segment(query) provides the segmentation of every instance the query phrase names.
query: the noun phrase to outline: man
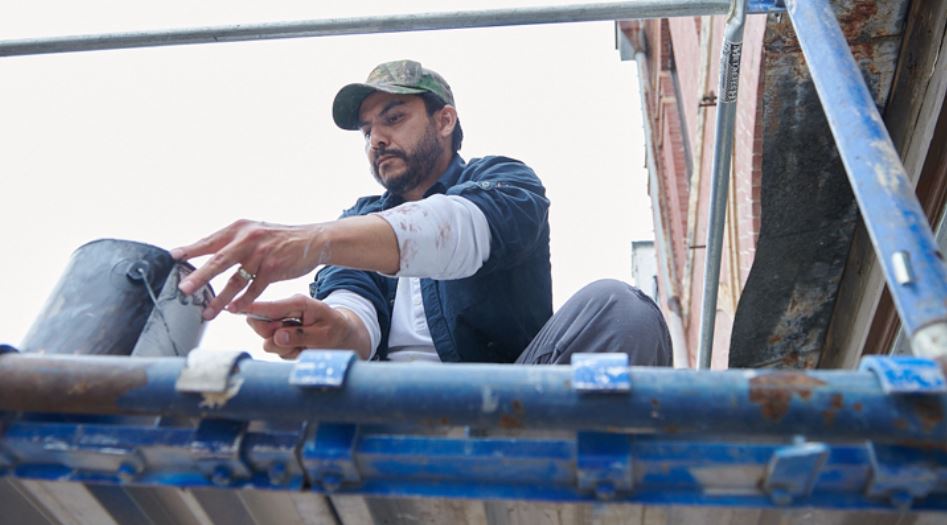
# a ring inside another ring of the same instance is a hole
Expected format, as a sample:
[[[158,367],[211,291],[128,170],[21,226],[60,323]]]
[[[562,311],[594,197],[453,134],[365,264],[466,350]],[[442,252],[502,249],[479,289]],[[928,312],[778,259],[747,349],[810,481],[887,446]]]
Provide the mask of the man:
[[[374,177],[387,190],[383,195],[362,198],[337,221],[294,227],[240,221],[194,244],[171,251],[176,260],[211,254],[215,256],[181,283],[180,289],[188,294],[232,266],[240,266],[204,313],[209,320],[224,308],[273,321],[250,318],[249,323],[264,340],[264,350],[294,359],[304,348],[351,348],[362,357],[402,361],[568,363],[573,351],[626,351],[634,365],[670,366],[670,339],[658,307],[638,290],[617,281],[600,281],[575,294],[552,319],[548,208],[544,186],[528,166],[503,156],[464,161],[458,154],[463,136],[450,87],[440,75],[406,59],[376,66],[365,83],[347,85],[338,92],[333,105],[333,118],[340,128],[361,131]],[[310,289],[312,298],[300,295],[283,301],[253,303],[269,283],[305,274],[324,263]],[[299,318],[302,326],[286,327],[279,319]]]

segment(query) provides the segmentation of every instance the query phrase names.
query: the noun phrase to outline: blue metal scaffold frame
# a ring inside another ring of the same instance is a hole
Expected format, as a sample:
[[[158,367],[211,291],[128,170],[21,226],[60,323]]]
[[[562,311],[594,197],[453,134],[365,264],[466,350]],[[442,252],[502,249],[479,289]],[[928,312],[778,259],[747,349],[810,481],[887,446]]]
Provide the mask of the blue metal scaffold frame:
[[[361,362],[349,351],[306,351],[297,363],[257,362],[242,355],[196,350],[186,359],[22,355],[12,352],[0,357],[0,401],[9,414],[0,427],[0,469],[19,478],[95,483],[315,491],[325,493],[562,501],[616,501],[655,504],[947,510],[947,424],[943,413],[947,383],[937,363],[919,358],[868,358],[860,371],[787,372],[771,370],[707,371],[628,367],[625,354],[580,354],[571,366],[451,365],[448,376],[441,365]],[[54,399],[53,392],[71,392],[70,397]]]
[[[350,351],[309,351],[296,363],[258,362],[237,353],[192,353],[188,359],[24,355],[0,346],[0,473],[33,479],[148,485],[242,487],[381,495],[534,499],[557,501],[626,501],[662,504],[947,510],[947,384],[937,358],[947,358],[947,274],[928,225],[827,0],[787,0],[785,8],[794,25],[901,318],[918,358],[865,358],[860,371],[699,371],[629,368],[621,355],[580,356],[571,366],[433,365],[357,362]],[[735,86],[742,14],[783,11],[780,1],[640,0],[580,7],[417,15],[0,42],[0,56],[257,39],[668,16],[737,13],[726,52],[721,86]],[[718,122],[718,145],[732,139],[732,121]]]

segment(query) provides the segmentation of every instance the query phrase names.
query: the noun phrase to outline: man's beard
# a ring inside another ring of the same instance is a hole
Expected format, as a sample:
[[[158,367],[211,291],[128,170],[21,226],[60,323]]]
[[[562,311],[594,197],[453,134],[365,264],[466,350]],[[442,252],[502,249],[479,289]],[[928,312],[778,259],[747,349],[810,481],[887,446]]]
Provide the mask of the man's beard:
[[[375,160],[371,165],[374,178],[390,192],[397,195],[402,195],[416,188],[430,176],[442,152],[438,142],[435,128],[432,124],[427,129],[418,144],[413,154],[409,155],[398,149],[384,149],[376,151]],[[380,176],[378,160],[385,156],[401,158],[405,165],[405,170],[400,176],[384,179]]]

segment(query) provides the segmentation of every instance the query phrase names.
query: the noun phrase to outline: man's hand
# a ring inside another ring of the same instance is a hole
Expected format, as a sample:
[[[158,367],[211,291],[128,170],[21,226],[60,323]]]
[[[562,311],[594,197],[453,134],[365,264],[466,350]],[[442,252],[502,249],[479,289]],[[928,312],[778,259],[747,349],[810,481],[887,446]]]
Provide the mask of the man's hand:
[[[195,257],[214,254],[208,262],[189,275],[178,286],[182,292],[189,295],[229,268],[239,265],[243,272],[234,273],[225,286],[203,312],[205,319],[213,319],[226,305],[230,311],[240,311],[260,295],[267,286],[273,282],[298,277],[306,274],[327,258],[327,245],[320,235],[321,229],[318,225],[298,226],[283,226],[245,220],[241,220],[193,244],[171,250],[171,256],[177,260],[186,260]],[[243,288],[248,288],[237,301],[231,302]]]
[[[245,313],[273,320],[265,321],[248,317],[247,322],[265,340],[263,346],[265,351],[276,354],[285,359],[294,359],[306,348],[331,348],[355,350],[362,359],[367,359],[371,353],[369,333],[361,320],[353,313],[344,309],[337,309],[304,295],[298,294],[288,299],[272,302],[255,302],[245,309]],[[280,320],[293,317],[302,319],[302,326],[284,326]]]
[[[235,266],[239,268],[231,277],[225,286],[203,311],[204,319],[213,319],[224,307],[233,312],[242,312],[273,282],[299,277],[313,270],[320,264],[331,264],[392,274],[397,273],[400,264],[399,249],[394,232],[385,220],[374,216],[359,216],[326,223],[300,226],[286,226],[241,220],[193,244],[171,250],[174,260],[185,260],[204,255],[212,255],[209,261],[185,278],[178,287],[185,294],[190,295],[218,275]],[[238,299],[233,300],[245,287],[245,291]]]

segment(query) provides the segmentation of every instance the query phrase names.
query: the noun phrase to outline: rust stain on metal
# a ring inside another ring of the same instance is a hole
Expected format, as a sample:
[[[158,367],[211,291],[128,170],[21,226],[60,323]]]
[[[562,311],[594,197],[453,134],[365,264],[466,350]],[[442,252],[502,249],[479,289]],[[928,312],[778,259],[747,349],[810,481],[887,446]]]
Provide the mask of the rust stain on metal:
[[[516,417],[512,416],[508,414],[505,414],[500,417],[499,422],[499,427],[507,429],[515,429],[522,428],[522,423],[520,419]]]
[[[838,15],[839,24],[842,31],[846,38],[849,42],[870,36],[867,31],[868,27],[878,12],[878,4],[874,1],[854,2],[850,8]]]
[[[4,378],[0,387],[0,410],[81,413],[103,413],[112,414],[122,412],[117,402],[128,392],[147,384],[146,366],[132,363],[115,366],[113,361],[107,364],[95,362],[78,362],[60,358],[53,358],[42,366],[36,366],[37,357],[15,356],[5,356],[0,367],[0,377]]]
[[[830,399],[830,407],[821,413],[826,426],[831,426],[834,422],[836,415],[844,406],[844,399],[842,393],[834,393]]]
[[[525,411],[522,401],[515,399],[510,402],[512,414],[504,414],[500,416],[499,425],[501,428],[512,429],[522,428],[522,416],[524,415]]]
[[[793,372],[776,372],[764,374],[751,378],[749,382],[749,400],[760,405],[761,413],[765,418],[775,421],[780,421],[788,412],[791,399],[794,394],[803,400],[810,400],[813,389],[826,385],[823,381],[801,373]]]
[[[782,362],[784,366],[788,367],[793,368],[797,367],[799,362],[799,355],[798,351],[793,350],[787,354],[782,358]],[[772,338],[770,338],[771,343],[775,337],[778,341],[782,337],[775,336]]]
[[[919,396],[915,399],[913,399],[911,404],[915,414],[922,426],[925,432],[929,432],[942,422],[944,418],[943,407],[940,398],[935,396]]]
[[[651,410],[651,414],[650,412],[651,417],[656,419],[660,417],[660,402],[654,398],[650,400]]]
[[[431,418],[422,418],[420,421],[421,425],[430,428],[437,428],[443,426],[450,426],[450,420],[446,417],[441,417],[437,419]]]
[[[940,452],[942,453],[947,452],[947,444],[911,439],[901,440],[894,442],[898,445],[923,450],[929,452]]]

